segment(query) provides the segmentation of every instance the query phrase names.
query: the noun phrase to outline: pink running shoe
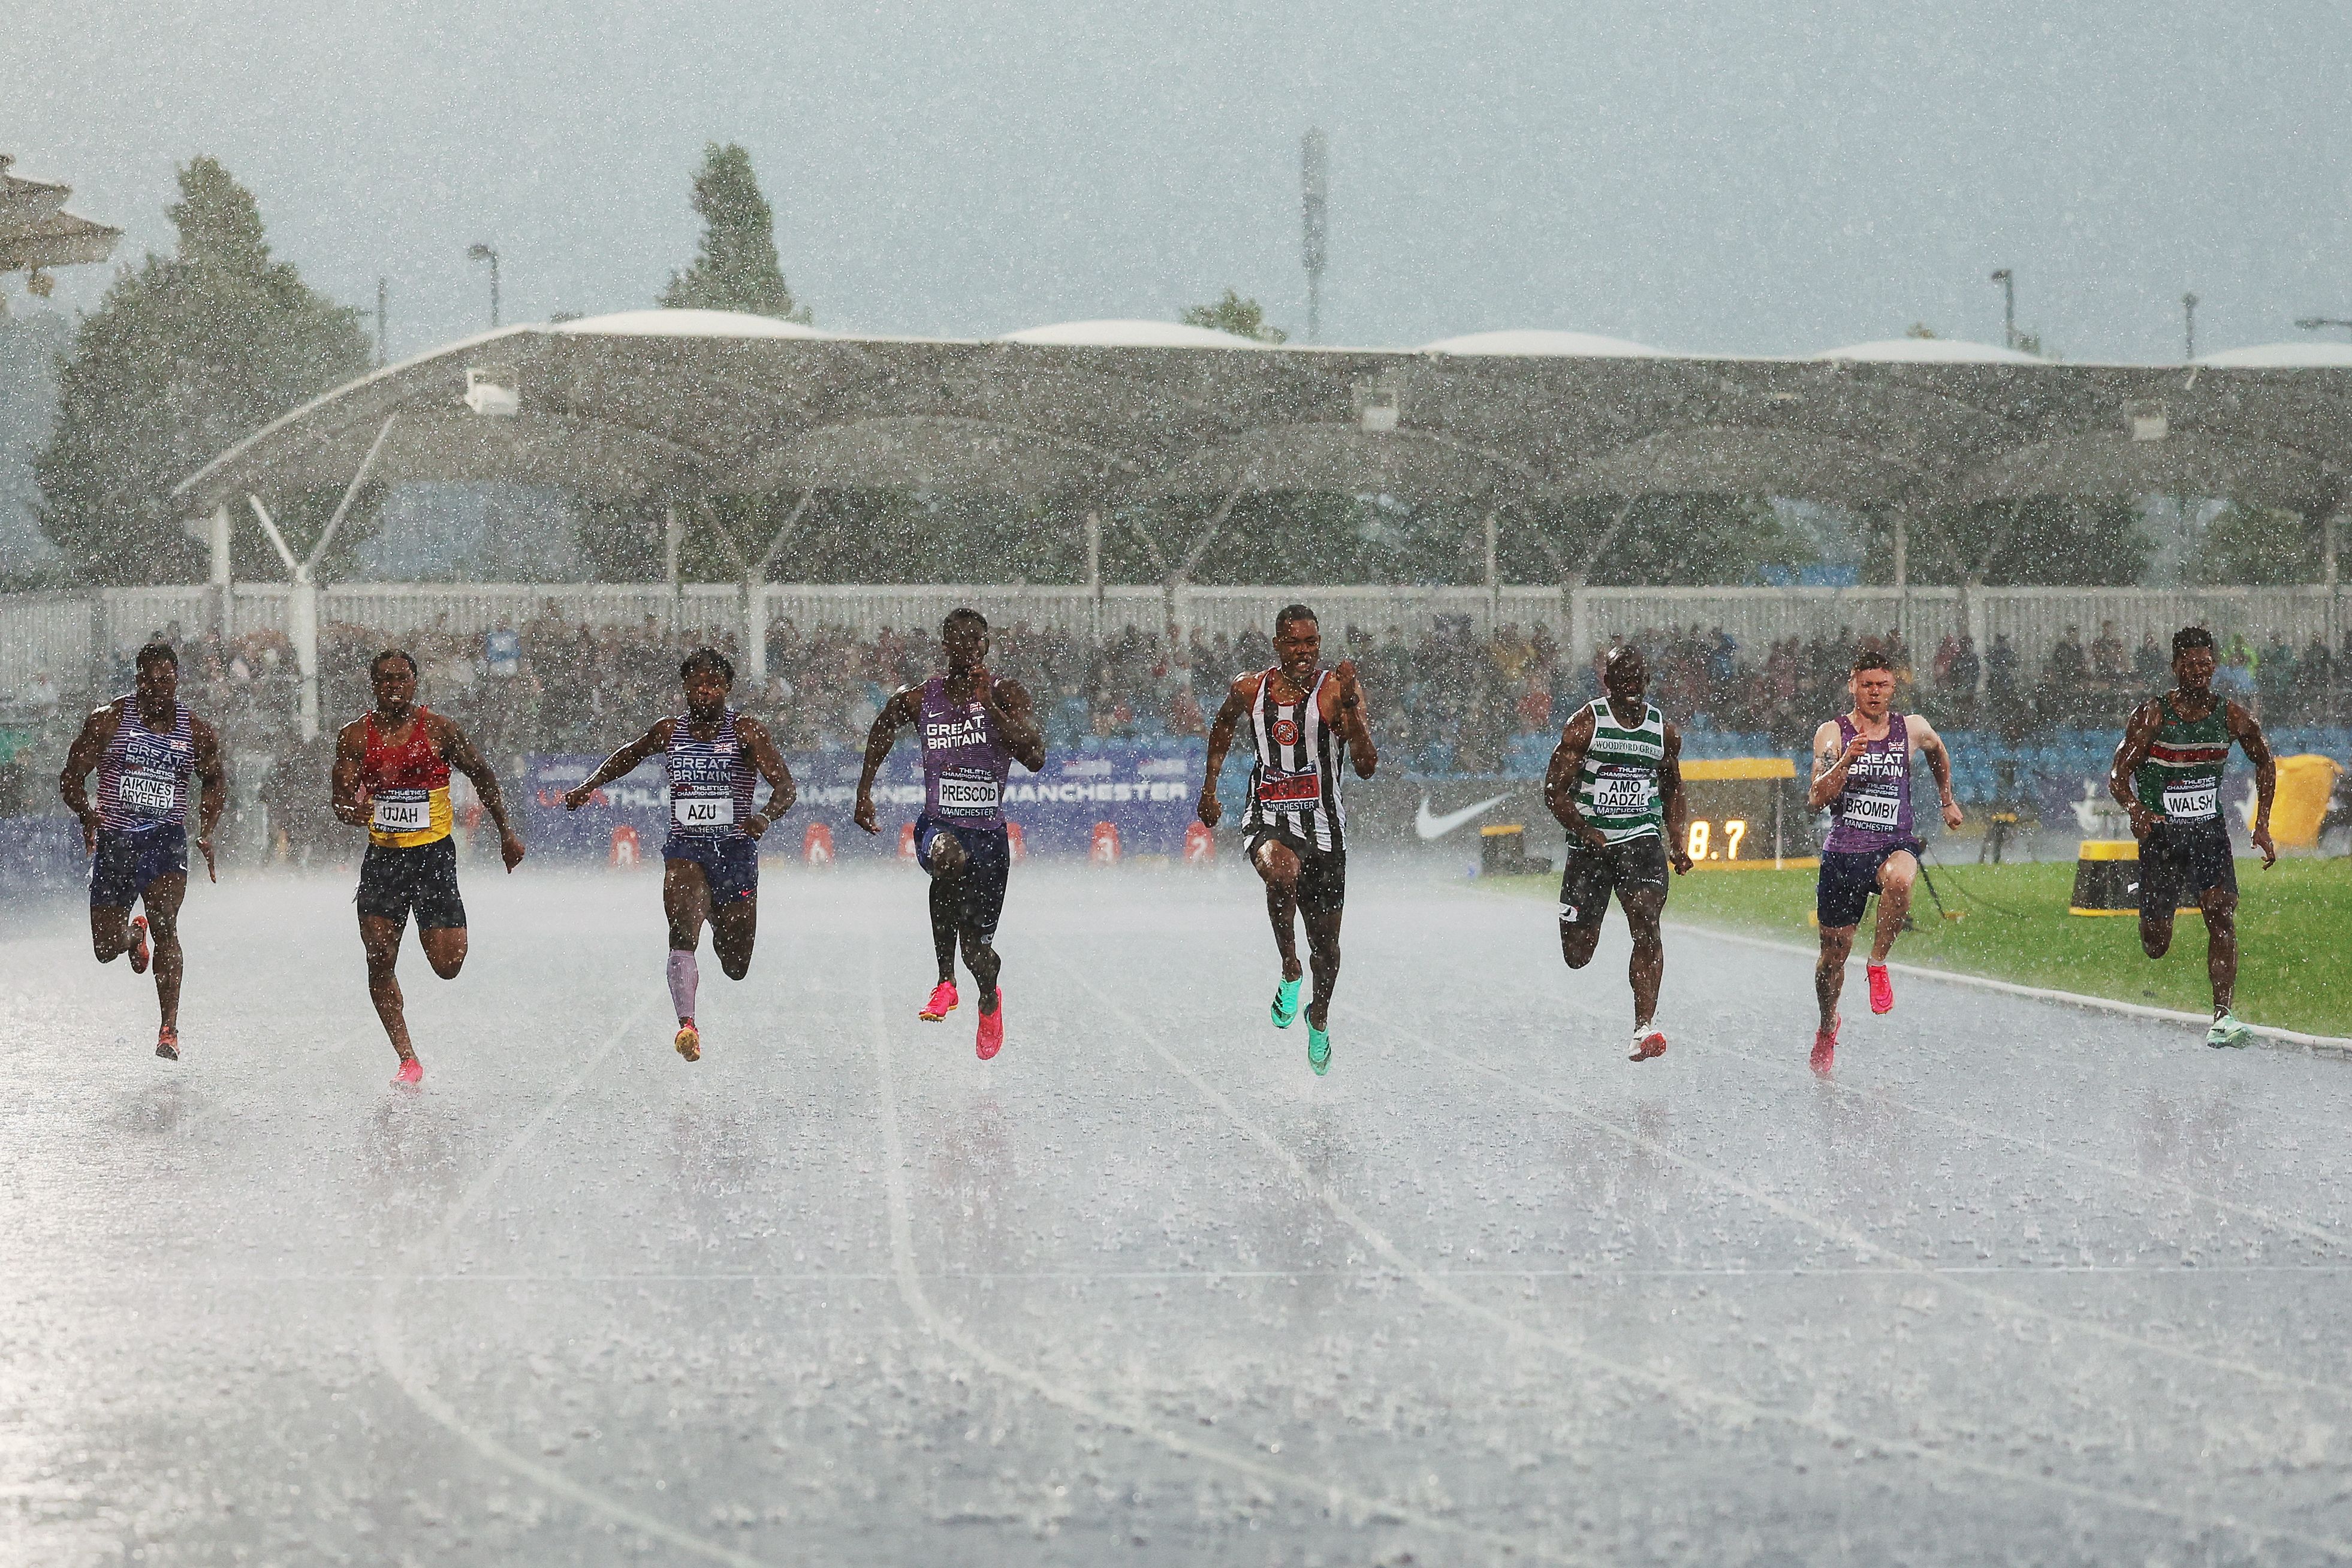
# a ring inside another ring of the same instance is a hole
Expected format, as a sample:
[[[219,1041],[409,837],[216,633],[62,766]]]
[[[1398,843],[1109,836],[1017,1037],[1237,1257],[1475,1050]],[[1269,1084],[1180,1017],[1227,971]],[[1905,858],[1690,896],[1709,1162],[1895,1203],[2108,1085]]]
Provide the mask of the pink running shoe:
[[[942,1022],[947,1015],[959,1005],[959,994],[952,980],[940,982],[919,1013],[920,1020],[928,1022]]]
[[[976,1054],[981,1060],[992,1059],[997,1055],[1003,1042],[1003,1000],[1001,986],[992,994],[996,1005],[993,1011],[982,1011],[979,1016],[976,1041]]]
[[[1811,1055],[1811,1068],[1817,1073],[1825,1074],[1832,1068],[1838,1033],[1842,1026],[1842,1016],[1834,1016],[1832,1023],[1827,1028],[1817,1030]]]
[[[1871,1007],[1874,1014],[1882,1015],[1891,1012],[1895,1005],[1890,978],[1886,965],[1873,963],[1865,965]]]
[[[131,968],[134,973],[145,973],[150,966],[151,953],[147,919],[142,915],[132,917],[128,924],[131,940],[129,952]]]
[[[423,1075],[421,1060],[412,1057],[404,1060],[392,1082],[394,1087],[414,1087],[421,1085]]]

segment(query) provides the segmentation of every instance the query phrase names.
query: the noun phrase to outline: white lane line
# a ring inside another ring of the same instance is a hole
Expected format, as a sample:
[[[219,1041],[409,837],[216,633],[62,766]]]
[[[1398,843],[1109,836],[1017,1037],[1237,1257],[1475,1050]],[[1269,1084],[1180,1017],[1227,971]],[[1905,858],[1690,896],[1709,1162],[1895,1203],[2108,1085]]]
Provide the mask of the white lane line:
[[[2247,1535],[2256,1542],[2287,1540],[2338,1557],[2352,1560],[2352,1542],[2311,1535],[2273,1526],[2246,1524],[2229,1515],[2206,1512],[2057,1477],[2009,1468],[1937,1450],[1913,1441],[1874,1434],[1826,1417],[1767,1406],[1685,1376],[1634,1366],[1538,1333],[1512,1318],[1463,1296],[1412,1260],[1310,1170],[1288,1147],[1242,1112],[1227,1095],[1165,1047],[1157,1030],[1063,958],[1063,966],[1109,1011],[1119,1014],[1160,1058],[1221,1110],[1234,1126],[1283,1163],[1306,1189],[1432,1298],[1491,1326],[1530,1351],[1562,1356],[1717,1415],[1795,1426],[1836,1443],[1853,1443],[2008,1484],[2048,1491],[2202,1530],[2228,1530]]]
[[[1059,1384],[999,1354],[932,1306],[915,1262],[904,1151],[898,1125],[888,1031],[881,999],[883,988],[877,951],[869,947],[869,991],[877,1091],[883,1124],[889,1225],[898,1291],[907,1310],[929,1331],[999,1377],[1028,1388],[1056,1405],[1097,1422],[1152,1441],[1182,1457],[1218,1466],[1317,1503],[1337,1514],[1342,1502],[1365,1522],[1391,1520],[1497,1551],[1566,1563],[1586,1563],[1592,1559],[1550,1544],[1479,1530],[1431,1515],[1399,1502],[1299,1475],[1152,1424],[1148,1418],[1123,1412],[1094,1395]]]
[[[2131,1017],[2206,1028],[2212,1021],[2210,1016],[2050,988],[2032,986],[1953,971],[1891,961],[1886,968],[1904,975]],[[2255,1025],[2252,1029],[2269,1049],[2290,1048],[2310,1054],[2341,1058],[2352,1057],[2352,1037],[2313,1035],[2274,1026]],[[1663,921],[1664,930],[1815,960],[1818,952],[1794,943],[1683,921]]]
[[[373,1339],[378,1363],[417,1409],[489,1461],[551,1492],[647,1536],[696,1556],[738,1568],[774,1568],[771,1563],[691,1533],[575,1481],[556,1469],[518,1454],[466,1420],[410,1361],[401,1339],[396,1306],[404,1276],[387,1276],[374,1305]],[[603,1083],[594,1072],[664,995],[649,987],[646,995],[589,1058],[572,1060],[571,1079],[508,1144],[496,1162],[460,1196],[436,1231],[407,1249],[411,1258],[451,1238],[462,1219],[495,1189],[513,1163],[567,1104],[592,1082]]]

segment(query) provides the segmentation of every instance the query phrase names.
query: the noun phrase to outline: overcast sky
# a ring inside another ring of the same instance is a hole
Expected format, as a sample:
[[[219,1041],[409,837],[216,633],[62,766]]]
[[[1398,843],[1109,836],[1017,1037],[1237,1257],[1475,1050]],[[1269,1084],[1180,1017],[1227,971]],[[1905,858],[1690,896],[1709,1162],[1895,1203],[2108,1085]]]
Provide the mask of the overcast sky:
[[[501,249],[508,321],[646,306],[695,243],[687,182],[707,140],[743,142],[774,206],[788,281],[826,328],[968,336],[1093,315],[1169,316],[1231,284],[1299,329],[1298,137],[1315,124],[1332,139],[1332,247],[1324,340],[1394,346],[1505,326],[1586,329],[1677,349],[1801,353],[1930,324],[1944,335],[2000,339],[1999,265],[2018,272],[2021,321],[2070,359],[2175,359],[2184,289],[2200,294],[2200,350],[2294,338],[2297,315],[2352,315],[2352,20],[2344,5],[2290,0],[2258,6],[1765,5],[1123,4],[687,6],[577,0],[566,5],[100,4],[16,6],[0,30],[0,142],[26,174],[73,184],[77,211],[127,228],[123,255],[168,247],[173,164],[209,152],[257,192],[277,248],[325,292],[372,310],[377,276],[390,278],[395,357],[487,325],[487,279],[463,258],[472,240]],[[58,302],[94,303],[103,268],[62,279]]]

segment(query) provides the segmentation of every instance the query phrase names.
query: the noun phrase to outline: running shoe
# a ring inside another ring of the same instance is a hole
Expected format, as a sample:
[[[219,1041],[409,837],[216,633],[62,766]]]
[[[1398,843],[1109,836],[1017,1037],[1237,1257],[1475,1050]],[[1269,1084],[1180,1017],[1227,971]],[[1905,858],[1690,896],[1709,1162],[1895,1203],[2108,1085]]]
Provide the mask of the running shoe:
[[[947,1014],[956,1009],[960,1001],[957,988],[951,980],[943,980],[938,984],[919,1014],[920,1020],[928,1022],[943,1021]]]
[[[160,1027],[155,1051],[156,1057],[173,1061],[180,1059],[179,1041],[175,1027],[167,1025]]]
[[[2252,1026],[2238,1019],[2232,1011],[2226,1011],[2216,1017],[2204,1041],[2209,1047],[2244,1048],[2252,1044],[2255,1037]]]
[[[1316,1026],[1310,1018],[1308,1022],[1307,1057],[1310,1068],[1318,1077],[1327,1073],[1331,1052],[1331,1042],[1328,1031]]]
[[[1666,1052],[1667,1043],[1663,1032],[1654,1025],[1646,1025],[1635,1029],[1633,1037],[1633,1051],[1628,1060],[1639,1062],[1663,1056]]]
[[[1829,1027],[1817,1030],[1811,1055],[1811,1067],[1818,1073],[1827,1073],[1833,1066],[1838,1034],[1842,1025],[1842,1016],[1834,1016]]]
[[[129,926],[131,942],[129,951],[131,967],[134,973],[143,973],[149,969],[151,955],[147,919],[142,915],[131,917]]]
[[[1870,1005],[1874,1014],[1882,1015],[1891,1012],[1895,1005],[1890,975],[1885,965],[1878,963],[1866,963],[1866,971]]]
[[[1000,986],[993,994],[995,1006],[992,1011],[982,1010],[979,1016],[976,1037],[976,1054],[981,1060],[991,1060],[997,1055],[1003,1042],[1003,1018],[1004,1007],[1002,991]]]
[[[403,1060],[392,1083],[396,1087],[414,1087],[421,1085],[423,1072],[420,1059],[412,1057]]]
[[[1286,980],[1279,984],[1270,1009],[1271,1022],[1278,1028],[1288,1028],[1297,1016],[1299,994],[1303,977]]]
[[[699,1035],[693,1018],[681,1020],[674,1039],[675,1050],[688,1062],[698,1061],[701,1053]]]

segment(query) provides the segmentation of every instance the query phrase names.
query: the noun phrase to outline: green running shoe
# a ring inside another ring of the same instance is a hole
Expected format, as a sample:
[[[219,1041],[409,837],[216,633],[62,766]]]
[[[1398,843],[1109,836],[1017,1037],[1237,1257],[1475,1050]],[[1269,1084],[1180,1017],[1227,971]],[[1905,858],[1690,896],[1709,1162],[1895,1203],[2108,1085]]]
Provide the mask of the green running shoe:
[[[1303,977],[1299,979],[1286,979],[1279,984],[1270,1009],[1271,1022],[1278,1028],[1287,1028],[1296,1019],[1298,1010],[1298,997]]]
[[[1310,1068],[1318,1077],[1327,1073],[1331,1053],[1331,1042],[1328,1031],[1317,1028],[1310,1019],[1308,1025],[1307,1058]]]
[[[2209,1047],[2221,1048],[2224,1047],[2243,1048],[2251,1045],[2254,1037],[2252,1027],[2238,1019],[2233,1011],[2223,1013],[2215,1019],[2206,1037],[2205,1043]]]

